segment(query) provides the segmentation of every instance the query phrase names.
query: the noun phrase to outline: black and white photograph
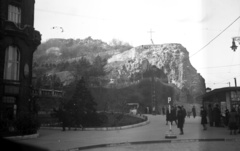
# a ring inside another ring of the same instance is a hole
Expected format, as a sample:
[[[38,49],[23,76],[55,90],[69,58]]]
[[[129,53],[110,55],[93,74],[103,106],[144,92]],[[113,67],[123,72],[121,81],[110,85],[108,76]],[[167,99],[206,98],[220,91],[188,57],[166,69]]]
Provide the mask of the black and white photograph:
[[[240,151],[240,0],[234,0],[0,0],[0,128],[1,150],[38,151],[184,151]]]

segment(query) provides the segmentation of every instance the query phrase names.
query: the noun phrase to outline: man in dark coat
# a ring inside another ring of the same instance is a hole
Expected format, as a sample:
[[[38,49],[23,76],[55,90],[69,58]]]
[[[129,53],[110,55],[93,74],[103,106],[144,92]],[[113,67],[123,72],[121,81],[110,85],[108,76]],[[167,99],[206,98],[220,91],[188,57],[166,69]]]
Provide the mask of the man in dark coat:
[[[180,130],[180,135],[183,135],[184,134],[183,130],[185,118],[184,112],[181,106],[178,106],[177,116],[178,124],[177,125]]]
[[[213,115],[215,126],[216,127],[220,127],[221,121],[221,112],[218,104],[217,103],[213,110]]]
[[[201,123],[203,127],[203,130],[207,130],[206,123],[207,125],[207,112],[202,105],[201,109],[201,113],[200,111],[201,117]]]

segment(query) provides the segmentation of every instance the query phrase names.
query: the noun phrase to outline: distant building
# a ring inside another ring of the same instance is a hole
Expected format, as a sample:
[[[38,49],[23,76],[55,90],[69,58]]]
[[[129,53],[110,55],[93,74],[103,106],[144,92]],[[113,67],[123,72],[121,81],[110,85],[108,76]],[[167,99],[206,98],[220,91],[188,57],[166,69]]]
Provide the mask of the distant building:
[[[32,89],[32,66],[33,54],[37,47],[41,42],[41,37],[40,32],[34,29],[34,8],[35,0],[1,0],[0,3],[0,118],[14,119],[17,114],[22,111],[31,111],[33,106]]]
[[[212,106],[215,106],[217,103],[220,107],[223,114],[224,112],[224,111],[227,107],[229,111],[233,107],[237,109],[239,106],[240,108],[240,87],[226,87],[224,88],[215,89],[213,90],[208,92],[202,96],[203,100],[203,104],[206,108],[208,105],[208,104],[212,104]]]

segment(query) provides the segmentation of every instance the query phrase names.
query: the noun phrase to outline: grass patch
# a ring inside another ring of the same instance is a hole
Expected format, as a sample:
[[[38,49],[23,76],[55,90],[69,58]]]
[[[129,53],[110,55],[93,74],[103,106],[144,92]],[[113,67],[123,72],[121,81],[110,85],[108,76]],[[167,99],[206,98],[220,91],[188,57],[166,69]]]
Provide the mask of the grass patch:
[[[117,127],[130,125],[140,123],[146,120],[139,118],[128,115],[126,114],[116,113],[100,112],[102,113],[97,113],[105,120],[103,120],[104,122],[99,126],[97,127]],[[45,127],[61,127],[61,123],[57,122],[55,118],[49,117],[41,117],[40,122],[41,120],[41,125]],[[87,126],[84,128],[89,128],[92,126]]]
[[[144,120],[139,118],[124,114],[118,113],[99,113],[105,115],[107,118],[106,122],[101,125],[101,127],[114,127],[123,126],[135,124],[139,123],[144,121]]]

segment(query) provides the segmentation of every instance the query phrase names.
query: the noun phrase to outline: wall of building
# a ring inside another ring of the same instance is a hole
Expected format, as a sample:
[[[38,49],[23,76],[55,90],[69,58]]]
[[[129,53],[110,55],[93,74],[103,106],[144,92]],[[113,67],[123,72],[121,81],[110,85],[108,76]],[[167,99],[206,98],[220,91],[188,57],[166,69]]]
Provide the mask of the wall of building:
[[[1,0],[0,3],[0,46],[0,103],[1,114],[0,116],[1,118],[4,110],[4,106],[11,106],[17,108],[17,113],[24,111],[30,111],[30,103],[31,105],[33,100],[31,82],[32,84],[32,67],[33,53],[41,41],[41,36],[39,32],[35,30],[33,26],[34,24],[34,6],[35,0]],[[11,45],[17,46],[20,52],[20,60],[19,77],[18,81],[5,80],[3,76],[4,74],[5,52],[6,48]],[[15,5],[21,8],[21,25],[19,26],[12,22],[7,20],[8,18],[8,4]],[[3,103],[3,98],[7,96],[8,97],[12,97],[16,98],[16,103],[12,104]],[[27,65],[29,70],[28,75],[26,71]]]

